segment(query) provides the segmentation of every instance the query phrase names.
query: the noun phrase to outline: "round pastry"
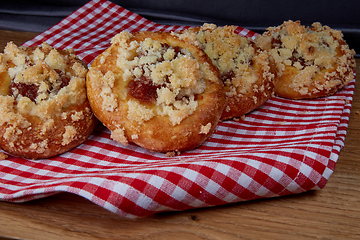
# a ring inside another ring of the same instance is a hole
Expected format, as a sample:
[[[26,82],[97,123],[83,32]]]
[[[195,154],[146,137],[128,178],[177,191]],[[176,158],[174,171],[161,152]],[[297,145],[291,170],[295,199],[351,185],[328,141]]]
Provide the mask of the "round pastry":
[[[86,86],[85,79],[87,71],[86,65],[76,57],[71,50],[58,50],[53,48],[45,42],[39,47],[18,47],[10,41],[4,49],[4,53],[0,55],[0,148],[13,155],[29,159],[49,158],[70,150],[85,141],[89,136],[94,128],[96,121],[86,96]]]
[[[98,118],[111,132],[111,138],[125,145],[132,142],[151,151],[164,152],[180,152],[193,149],[205,141],[214,130],[218,122],[225,103],[225,96],[218,70],[202,50],[168,33],[152,32],[145,32],[129,33],[124,31],[116,35],[111,41],[112,45],[95,59],[87,75],[87,85],[88,97],[93,111]]]
[[[355,66],[355,62],[354,58],[355,52],[351,50],[343,39],[343,35],[340,31],[334,30],[317,22],[308,27],[301,25],[300,21],[288,21],[277,27],[271,27],[265,32],[254,40],[261,48],[268,51],[274,60],[277,67],[277,72],[278,80],[275,90],[275,94],[281,97],[292,99],[310,99],[332,95],[353,79],[353,69]]]
[[[253,43],[251,39],[235,34],[236,26],[230,26],[218,27],[213,24],[205,24],[202,26],[185,30],[180,36],[181,38],[194,43],[202,48],[212,61],[214,65],[219,68],[222,80],[224,84],[227,98],[227,103],[222,114],[221,120],[241,117],[264,104],[273,95],[274,89],[274,70],[271,66],[267,52],[262,51]]]

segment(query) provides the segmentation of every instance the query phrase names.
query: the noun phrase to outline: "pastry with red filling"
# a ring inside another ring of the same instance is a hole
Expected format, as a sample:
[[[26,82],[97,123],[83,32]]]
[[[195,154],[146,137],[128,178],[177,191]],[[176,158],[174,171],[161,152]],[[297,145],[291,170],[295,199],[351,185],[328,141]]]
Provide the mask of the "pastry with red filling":
[[[13,155],[29,159],[50,158],[68,151],[83,143],[89,136],[93,130],[97,121],[91,110],[86,93],[86,78],[87,68],[85,64],[75,56],[72,50],[58,50],[45,43],[38,47],[19,47],[10,41],[4,49],[4,53],[0,54],[0,148]]]
[[[273,96],[274,90],[274,69],[272,66],[267,52],[263,51],[253,43],[252,39],[241,36],[235,33],[236,26],[227,26],[219,27],[213,24],[205,24],[200,27],[191,28],[182,32],[180,36],[181,38],[193,43],[201,48],[210,58],[214,65],[218,67],[224,84],[227,99],[227,103],[221,118],[223,120],[241,117],[263,105],[269,98]]]
[[[111,41],[112,45],[95,59],[91,66],[87,75],[87,85],[88,97],[93,111],[98,118],[111,132],[111,138],[125,145],[131,142],[152,151],[163,152],[180,152],[193,149],[203,143],[213,132],[219,120],[225,104],[225,94],[218,70],[202,50],[188,43],[169,33],[151,32],[144,32],[130,33],[125,31],[116,35]]]
[[[278,81],[275,90],[276,95],[290,99],[310,99],[332,95],[350,82],[354,77],[353,70],[356,64],[354,58],[355,52],[351,50],[344,40],[343,35],[340,31],[332,29],[317,22],[308,27],[301,25],[300,21],[286,21],[280,26],[268,28],[266,32],[256,38],[255,41],[261,48],[269,52],[276,65]]]

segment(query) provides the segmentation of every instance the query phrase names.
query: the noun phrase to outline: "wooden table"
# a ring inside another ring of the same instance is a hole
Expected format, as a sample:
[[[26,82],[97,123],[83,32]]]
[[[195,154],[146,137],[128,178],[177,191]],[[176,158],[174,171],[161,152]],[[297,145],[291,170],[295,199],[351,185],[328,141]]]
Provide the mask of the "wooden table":
[[[324,189],[319,191],[312,191],[296,195],[232,204],[224,206],[180,212],[165,213],[150,217],[133,220],[124,219],[78,196],[66,193],[62,193],[51,197],[19,204],[0,202],[0,239],[129,239],[255,239],[349,239],[360,238],[360,148],[359,144],[360,132],[360,59],[357,59],[357,76],[356,87],[345,146],[340,155],[335,170]],[[37,35],[36,33],[4,31],[0,29],[0,49],[3,49],[7,42],[11,40],[19,45]]]

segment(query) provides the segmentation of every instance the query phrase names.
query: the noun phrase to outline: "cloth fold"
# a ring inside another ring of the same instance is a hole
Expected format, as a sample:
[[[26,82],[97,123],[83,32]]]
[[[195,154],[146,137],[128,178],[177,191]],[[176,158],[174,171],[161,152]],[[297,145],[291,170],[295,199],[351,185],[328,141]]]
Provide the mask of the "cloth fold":
[[[205,143],[198,148],[174,157],[167,157],[163,154],[152,152],[132,144],[125,147],[110,139],[110,131],[99,124],[91,136],[85,143],[71,151],[51,159],[35,160],[28,160],[12,157],[0,162],[0,201],[23,202],[52,195],[62,191],[79,195],[110,211],[129,218],[151,215],[163,211],[180,211],[195,208],[214,206],[249,200],[294,194],[314,189],[319,190],[325,186],[334,169],[345,139],[354,88],[354,80],[349,85],[333,96],[312,100],[302,100],[296,101],[273,97],[260,108],[247,115],[243,121],[224,121],[218,124],[216,131]],[[96,56],[110,46],[110,39],[122,30],[133,31],[176,31],[185,29],[189,26],[174,26],[157,24],[108,1],[102,0],[94,0],[85,5],[51,28],[24,44],[26,46],[36,46],[45,41],[57,48],[73,48],[82,60],[90,65]],[[254,38],[257,34],[241,27],[237,27],[237,33],[243,36]]]

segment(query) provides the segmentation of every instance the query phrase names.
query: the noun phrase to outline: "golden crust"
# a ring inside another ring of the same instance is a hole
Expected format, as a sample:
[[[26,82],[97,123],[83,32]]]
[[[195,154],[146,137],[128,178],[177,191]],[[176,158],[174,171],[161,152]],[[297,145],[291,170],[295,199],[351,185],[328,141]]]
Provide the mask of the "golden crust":
[[[355,66],[354,51],[350,49],[343,39],[342,33],[327,26],[323,26],[319,23],[313,23],[311,27],[306,27],[301,25],[300,21],[288,21],[277,27],[270,27],[264,34],[257,37],[254,41],[263,49],[269,51],[277,67],[277,71],[278,81],[274,92],[279,96],[291,99],[308,99],[322,97],[333,94],[350,82],[353,78],[353,69]]]
[[[0,147],[7,152],[16,156],[30,159],[49,158],[68,151],[77,146],[88,138],[95,126],[96,119],[92,112],[86,96],[86,89],[85,78],[87,71],[86,65],[81,61],[69,50],[58,50],[53,48],[46,43],[39,47],[34,48],[18,47],[10,41],[0,56]]]
[[[225,96],[217,68],[212,65],[211,61],[202,50],[168,33],[150,32],[138,32],[133,34],[126,32],[121,32],[112,39],[112,45],[95,59],[87,75],[87,85],[88,97],[93,111],[98,118],[111,132],[111,137],[124,145],[131,142],[150,150],[161,152],[177,152],[190,150],[198,146],[208,138],[214,130],[218,122],[225,103]]]
[[[274,76],[267,52],[262,51],[248,38],[243,37],[235,33],[236,26],[230,26],[218,27],[213,24],[204,24],[203,26],[189,29],[181,33],[180,38],[185,39],[201,47],[211,59],[214,65],[218,67],[220,71],[222,81],[224,82],[227,99],[227,104],[223,111],[221,119],[223,120],[240,117],[250,112],[264,104],[273,94],[274,90]]]

